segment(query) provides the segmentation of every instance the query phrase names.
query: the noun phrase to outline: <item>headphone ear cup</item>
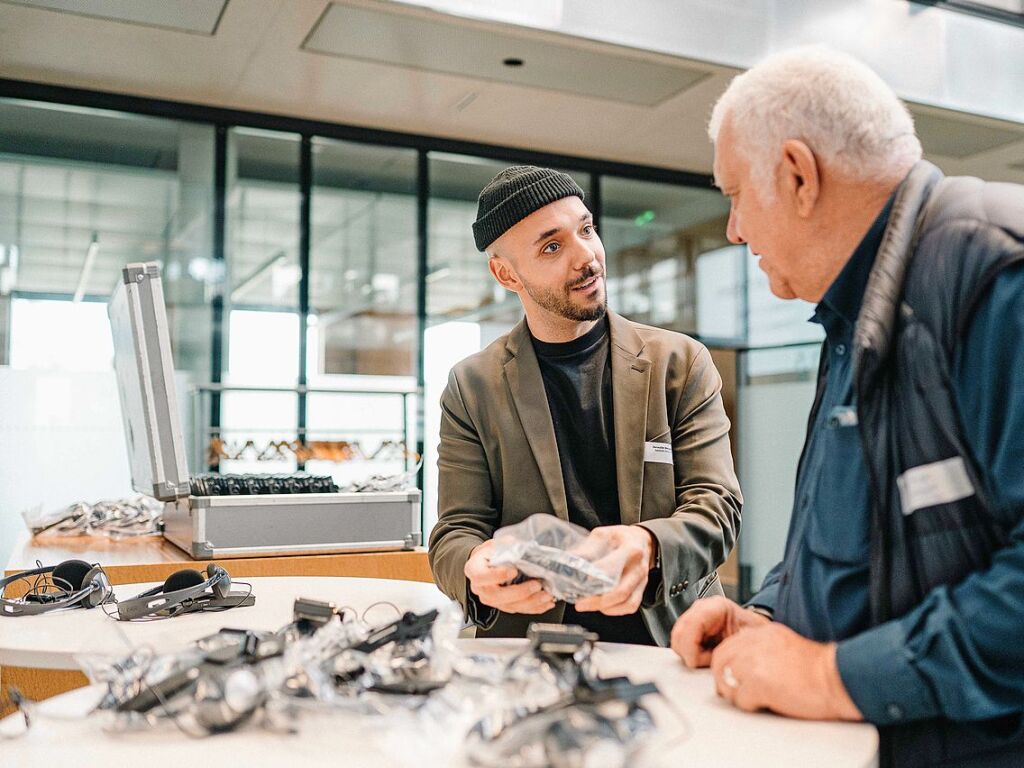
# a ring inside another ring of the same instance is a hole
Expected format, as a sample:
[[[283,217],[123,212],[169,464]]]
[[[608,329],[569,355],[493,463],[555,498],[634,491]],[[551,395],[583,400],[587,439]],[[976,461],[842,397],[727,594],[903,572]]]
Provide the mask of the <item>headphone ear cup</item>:
[[[207,567],[208,578],[213,579],[219,576],[221,577],[211,586],[216,597],[222,599],[228,596],[230,592],[231,581],[227,571],[223,567],[210,563]]]
[[[164,582],[163,592],[168,593],[200,585],[205,581],[204,577],[196,570],[192,569],[183,569],[171,574]]]
[[[99,565],[91,568],[84,578],[83,587],[95,586],[94,590],[88,594],[83,602],[83,606],[87,608],[93,608],[102,604],[108,595],[110,590],[110,585],[104,570]]]
[[[67,560],[54,567],[51,574],[51,579],[60,590],[77,591],[88,586],[90,573],[93,569],[92,565],[82,560]]]

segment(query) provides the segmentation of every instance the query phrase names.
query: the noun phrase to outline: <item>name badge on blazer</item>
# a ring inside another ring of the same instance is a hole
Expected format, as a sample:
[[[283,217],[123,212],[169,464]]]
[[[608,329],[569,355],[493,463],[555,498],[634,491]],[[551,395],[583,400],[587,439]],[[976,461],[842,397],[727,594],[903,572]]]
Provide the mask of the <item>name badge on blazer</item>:
[[[672,445],[669,443],[649,442],[645,442],[644,460],[645,462],[673,464],[673,458]]]

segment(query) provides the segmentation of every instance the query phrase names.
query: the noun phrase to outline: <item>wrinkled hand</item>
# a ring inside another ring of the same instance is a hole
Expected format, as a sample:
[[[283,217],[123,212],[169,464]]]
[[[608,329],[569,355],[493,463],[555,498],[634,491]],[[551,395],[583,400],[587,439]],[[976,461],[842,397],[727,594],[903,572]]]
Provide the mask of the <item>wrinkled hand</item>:
[[[644,527],[637,525],[614,525],[597,527],[591,531],[584,545],[602,545],[611,548],[611,552],[595,562],[595,566],[604,568],[610,572],[621,572],[619,583],[607,593],[581,599],[574,604],[577,611],[596,611],[612,616],[633,614],[639,609],[648,580],[649,571],[654,565],[657,545],[654,536]]]
[[[762,626],[742,629],[724,640],[713,652],[711,666],[718,694],[742,710],[749,711],[767,709],[789,717],[825,720],[863,720],[862,716],[843,685],[836,663],[836,644],[821,643],[806,639],[784,625],[769,622]]]
[[[706,667],[711,664],[712,652],[715,647],[744,628],[760,626],[772,623],[768,618],[745,608],[722,596],[714,596],[696,602],[676,620],[671,635],[671,648],[689,668]]]
[[[464,573],[469,582],[470,589],[484,605],[495,608],[505,613],[540,614],[552,609],[555,604],[554,598],[544,590],[540,581],[536,579],[530,579],[518,584],[509,584],[518,574],[517,568],[509,566],[490,566],[489,558],[495,543],[492,539],[474,548],[464,567]]]

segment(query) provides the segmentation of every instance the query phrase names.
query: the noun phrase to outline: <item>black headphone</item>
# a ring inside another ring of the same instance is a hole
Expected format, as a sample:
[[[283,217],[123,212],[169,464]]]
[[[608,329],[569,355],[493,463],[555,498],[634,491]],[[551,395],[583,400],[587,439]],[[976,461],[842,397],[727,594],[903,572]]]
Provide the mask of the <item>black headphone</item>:
[[[117,620],[131,620],[153,615],[162,616],[171,616],[213,608],[224,609],[255,604],[255,597],[250,593],[230,593],[231,577],[223,567],[210,562],[206,570],[207,579],[198,571],[191,569],[180,570],[170,575],[163,584],[146,591],[135,597],[117,603]]]
[[[55,566],[40,567],[0,579],[0,616],[37,615],[69,607],[93,608],[111,600],[113,593],[108,577],[102,567],[97,564],[90,564],[82,560],[67,560]],[[1,596],[7,586],[20,580],[47,575],[49,579],[45,587],[56,587],[56,591],[31,591],[22,598],[6,599]]]

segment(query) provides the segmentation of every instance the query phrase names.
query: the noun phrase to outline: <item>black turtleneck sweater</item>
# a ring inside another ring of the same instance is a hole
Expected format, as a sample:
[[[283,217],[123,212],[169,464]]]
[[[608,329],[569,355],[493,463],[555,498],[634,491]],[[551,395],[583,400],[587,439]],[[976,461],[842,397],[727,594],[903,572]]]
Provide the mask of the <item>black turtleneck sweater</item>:
[[[603,318],[584,336],[565,343],[548,343],[531,337],[543,380],[557,444],[570,521],[589,530],[599,526],[621,524],[618,496],[614,435],[610,341],[607,318]],[[579,624],[597,633],[602,641],[654,644],[639,613],[621,617],[611,617],[595,612],[576,612],[572,605],[567,605],[564,622]]]

